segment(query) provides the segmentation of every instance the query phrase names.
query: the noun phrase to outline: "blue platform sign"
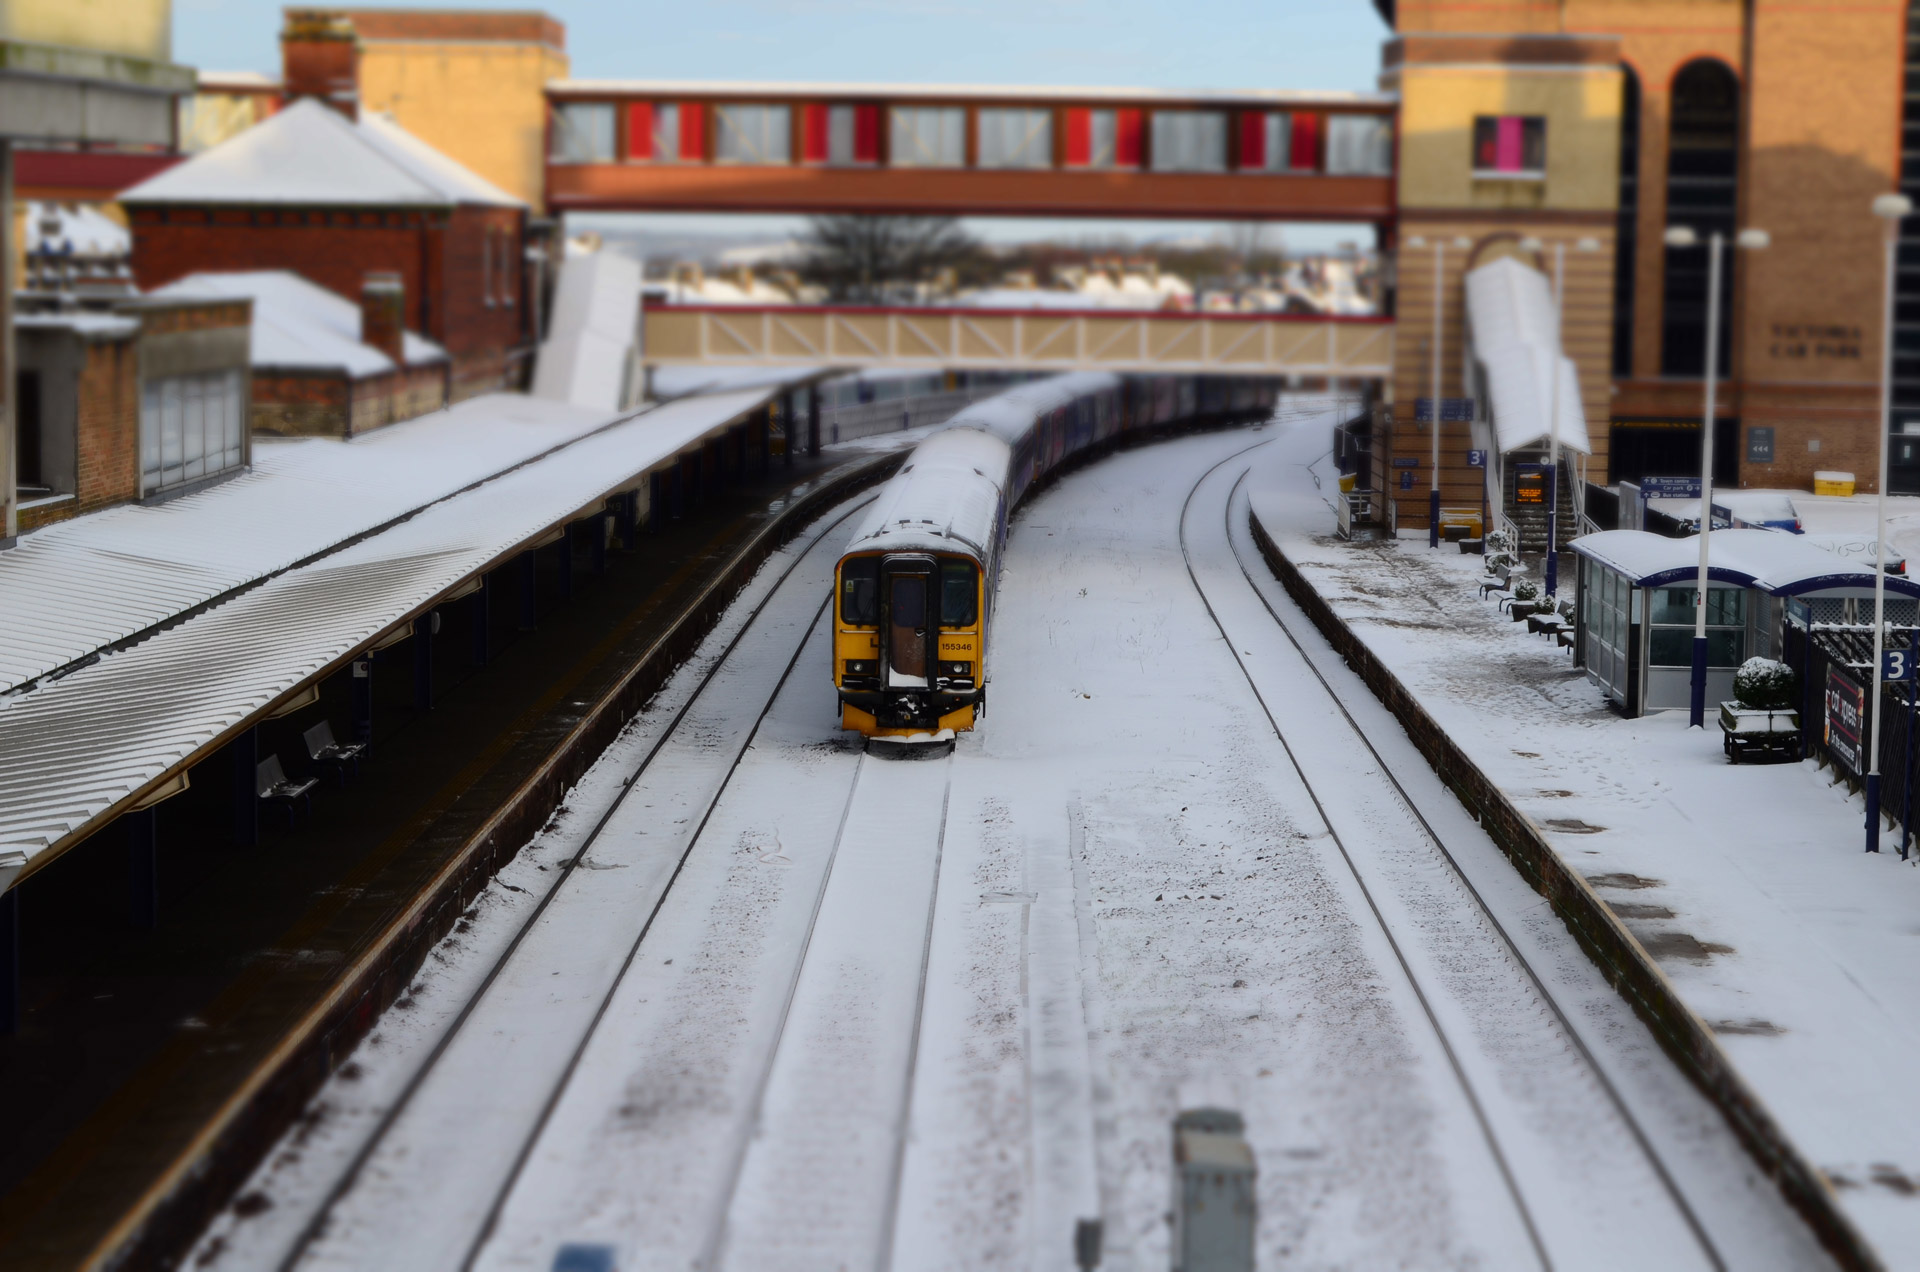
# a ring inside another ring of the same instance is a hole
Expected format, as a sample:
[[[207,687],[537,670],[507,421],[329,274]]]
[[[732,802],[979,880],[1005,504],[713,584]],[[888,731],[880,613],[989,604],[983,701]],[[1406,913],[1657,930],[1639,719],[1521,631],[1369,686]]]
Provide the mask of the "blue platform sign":
[[[1914,650],[1883,650],[1882,655],[1883,664],[1882,677],[1884,681],[1894,682],[1915,680],[1916,659]]]
[[[1475,414],[1476,398],[1441,398],[1441,422],[1471,422]],[[1415,409],[1415,422],[1431,421],[1433,399],[1429,397],[1416,398]]]
[[[1412,470],[1402,470],[1400,473],[1400,481],[1399,485],[1401,490],[1412,490],[1414,474]]]
[[[1487,465],[1487,452],[1483,449],[1468,449],[1467,454],[1467,465],[1471,468],[1485,469]]]
[[[1640,485],[1642,495],[1646,498],[1699,498],[1701,494],[1701,479],[1697,477],[1649,477],[1642,478]]]

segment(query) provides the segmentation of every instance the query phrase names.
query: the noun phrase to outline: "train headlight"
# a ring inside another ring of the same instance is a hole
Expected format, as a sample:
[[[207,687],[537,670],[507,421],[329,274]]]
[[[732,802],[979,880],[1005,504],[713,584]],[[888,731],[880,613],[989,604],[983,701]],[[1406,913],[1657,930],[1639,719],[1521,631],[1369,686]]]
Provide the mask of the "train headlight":
[[[844,669],[846,674],[855,675],[869,675],[877,673],[877,661],[866,659],[845,659]]]
[[[968,662],[946,662],[941,665],[941,669],[944,674],[955,676],[970,676],[972,672],[972,664]]]

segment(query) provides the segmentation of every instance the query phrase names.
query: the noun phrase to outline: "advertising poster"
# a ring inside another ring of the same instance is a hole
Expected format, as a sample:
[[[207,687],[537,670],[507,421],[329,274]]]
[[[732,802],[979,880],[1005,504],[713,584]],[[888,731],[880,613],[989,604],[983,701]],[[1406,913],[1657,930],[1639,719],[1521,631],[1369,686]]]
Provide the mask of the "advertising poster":
[[[1854,774],[1862,774],[1866,768],[1862,742],[1864,714],[1864,692],[1861,686],[1837,667],[1830,666],[1824,695],[1825,709],[1824,737],[1827,750]]]

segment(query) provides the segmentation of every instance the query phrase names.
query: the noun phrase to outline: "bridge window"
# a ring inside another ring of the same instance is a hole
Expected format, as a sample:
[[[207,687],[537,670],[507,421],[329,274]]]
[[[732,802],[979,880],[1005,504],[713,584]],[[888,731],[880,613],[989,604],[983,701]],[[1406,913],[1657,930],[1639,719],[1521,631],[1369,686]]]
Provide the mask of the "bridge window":
[[[1473,147],[1473,175],[1478,178],[1513,179],[1542,179],[1545,173],[1546,127],[1545,118],[1536,116],[1477,116],[1474,122]]]
[[[716,135],[715,158],[717,163],[766,165],[789,163],[791,158],[791,111],[786,105],[728,104],[716,107]]]
[[[1053,166],[1052,111],[1047,109],[1025,109],[985,108],[978,111],[978,166],[982,168],[1049,168]]]
[[[628,122],[628,157],[633,160],[660,162],[698,162],[704,160],[704,109],[699,103],[643,102],[631,103]]]
[[[895,167],[965,167],[965,109],[956,107],[910,107],[894,106],[890,113],[890,160]]]
[[[872,105],[832,105],[810,104],[802,108],[803,158],[808,163],[823,163],[835,166],[875,165],[879,159],[879,107]]]
[[[1319,118],[1315,115],[1284,112],[1246,111],[1240,115],[1240,141],[1239,168],[1243,170],[1279,172],[1289,171],[1310,172],[1318,169]]]
[[[554,112],[551,142],[552,161],[558,163],[587,163],[611,161],[614,157],[615,113],[611,103],[566,102],[557,105]]]
[[[1380,115],[1334,114],[1327,117],[1325,171],[1330,174],[1349,175],[1387,175],[1392,172],[1393,150],[1391,126],[1388,118]],[[1544,128],[1540,151],[1544,156]]]
[[[1137,168],[1140,163],[1142,128],[1142,112],[1136,109],[1104,110],[1069,108],[1065,113],[1065,162],[1070,167],[1107,169],[1116,168]]]
[[[1217,111],[1155,111],[1152,118],[1151,166],[1155,171],[1178,172],[1220,172],[1226,169],[1226,115]]]

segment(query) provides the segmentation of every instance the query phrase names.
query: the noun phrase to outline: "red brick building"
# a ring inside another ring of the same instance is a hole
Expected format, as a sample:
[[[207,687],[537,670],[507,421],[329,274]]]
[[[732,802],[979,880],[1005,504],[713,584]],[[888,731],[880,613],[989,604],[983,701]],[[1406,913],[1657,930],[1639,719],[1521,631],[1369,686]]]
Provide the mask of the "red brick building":
[[[405,325],[441,345],[450,359],[452,399],[519,384],[532,346],[524,255],[528,208],[379,115],[355,121],[309,97],[223,143],[126,192],[121,198],[131,221],[135,283],[147,291],[197,272],[289,270],[341,296],[357,297],[368,273],[392,273],[399,277]]]

